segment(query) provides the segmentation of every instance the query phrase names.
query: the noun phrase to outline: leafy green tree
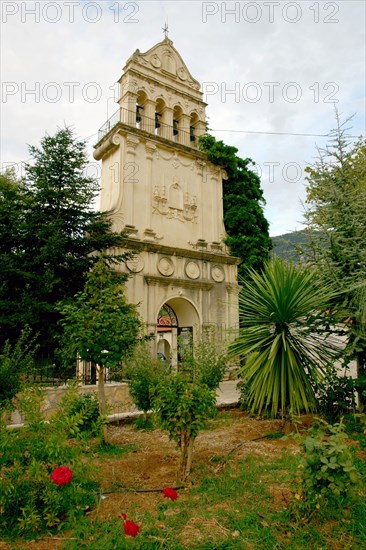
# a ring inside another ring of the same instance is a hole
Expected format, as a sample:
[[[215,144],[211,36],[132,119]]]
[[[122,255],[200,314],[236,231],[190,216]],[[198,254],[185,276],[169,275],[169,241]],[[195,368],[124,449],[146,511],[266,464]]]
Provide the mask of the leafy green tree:
[[[170,439],[176,442],[180,450],[180,477],[182,481],[186,480],[190,472],[194,442],[199,432],[205,425],[208,418],[214,416],[216,411],[215,407],[216,399],[215,392],[206,385],[202,383],[187,373],[183,374],[178,372],[164,379],[162,384],[156,387],[153,403],[159,425],[168,431]]]
[[[60,305],[62,317],[61,323],[63,327],[63,350],[64,356],[75,360],[77,353],[82,361],[95,362],[98,366],[98,392],[100,412],[103,417],[105,412],[104,375],[106,368],[116,368],[122,359],[130,353],[138,342],[138,335],[141,325],[135,306],[127,302],[124,293],[125,276],[111,272],[104,257],[100,257],[88,274],[84,290],[75,295],[74,299]]]
[[[194,442],[200,430],[205,426],[207,419],[215,415],[216,394],[215,392],[223,378],[226,368],[226,356],[223,348],[215,339],[215,331],[208,328],[195,340],[194,347],[191,339],[186,337],[178,342],[180,360],[179,371],[163,377],[158,385],[156,384],[153,391],[153,405],[158,422],[162,428],[168,430],[170,439],[176,442],[180,450],[180,466],[179,473],[181,480],[185,481],[190,472]]]
[[[211,134],[200,137],[200,147],[208,155],[208,159],[213,163],[220,166],[226,171],[228,178],[223,184],[223,199],[224,221],[227,236],[226,243],[229,247],[232,255],[239,257],[242,261],[238,270],[241,277],[245,277],[247,268],[259,269],[267,258],[272,245],[269,235],[269,225],[263,213],[263,207],[265,203],[259,177],[250,167],[253,163],[251,159],[243,159],[237,156],[238,149],[232,146],[225,145],[222,141],[217,141]]]
[[[260,412],[264,409],[269,409],[274,417],[279,413],[283,416],[290,411],[297,414],[303,411],[312,411],[316,409],[316,401],[315,392],[318,385],[326,375],[327,369],[339,352],[339,348],[329,332],[329,314],[325,313],[335,292],[331,284],[321,280],[314,271],[296,266],[275,258],[265,263],[262,273],[250,270],[250,279],[243,281],[243,287],[239,299],[239,311],[241,326],[239,337],[230,345],[230,353],[246,360],[240,372],[247,385],[248,401],[252,411]]]
[[[85,143],[77,139],[70,128],[59,129],[54,136],[46,135],[41,141],[40,147],[29,146],[32,163],[26,164],[26,178],[18,183],[12,174],[4,173],[0,179],[0,267],[3,277],[0,287],[0,346],[8,339],[16,341],[23,327],[28,324],[35,333],[39,333],[40,352],[51,353],[57,347],[59,336],[57,302],[71,297],[83,288],[86,275],[97,259],[95,253],[123,245],[124,240],[122,235],[111,232],[111,224],[106,214],[93,210],[93,201],[98,191],[97,179],[87,176],[87,165],[88,161]]]
[[[306,250],[307,257],[328,280],[333,282],[341,291],[343,300],[337,299],[337,306],[342,312],[340,319],[344,324],[347,340],[345,352],[346,363],[353,358],[357,360],[358,386],[361,405],[366,406],[366,384],[366,141],[362,137],[353,145],[347,136],[346,122],[341,123],[336,112],[337,127],[331,133],[330,144],[324,149],[318,149],[319,157],[315,163],[307,168],[307,199],[308,207],[306,212],[307,228],[310,239],[310,245]]]

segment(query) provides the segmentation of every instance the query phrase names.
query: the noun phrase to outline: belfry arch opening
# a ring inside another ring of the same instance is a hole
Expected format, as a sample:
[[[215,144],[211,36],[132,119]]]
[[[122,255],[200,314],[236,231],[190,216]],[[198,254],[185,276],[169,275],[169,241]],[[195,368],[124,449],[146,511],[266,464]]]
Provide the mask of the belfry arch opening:
[[[157,318],[157,327],[156,331],[157,345],[157,354],[159,359],[170,362],[172,368],[177,368],[179,361],[179,340],[186,341],[190,339],[194,340],[200,325],[200,319],[196,308],[190,301],[183,298],[177,297],[167,301],[160,307]]]

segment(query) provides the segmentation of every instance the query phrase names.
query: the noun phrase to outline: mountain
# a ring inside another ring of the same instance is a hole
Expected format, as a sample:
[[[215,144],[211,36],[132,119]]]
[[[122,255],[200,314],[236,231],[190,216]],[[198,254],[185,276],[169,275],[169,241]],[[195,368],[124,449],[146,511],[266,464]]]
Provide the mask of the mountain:
[[[297,263],[307,258],[300,251],[304,246],[308,242],[309,238],[305,230],[301,230],[293,232],[288,233],[278,236],[272,237],[273,249],[271,253],[283,259],[291,260]]]

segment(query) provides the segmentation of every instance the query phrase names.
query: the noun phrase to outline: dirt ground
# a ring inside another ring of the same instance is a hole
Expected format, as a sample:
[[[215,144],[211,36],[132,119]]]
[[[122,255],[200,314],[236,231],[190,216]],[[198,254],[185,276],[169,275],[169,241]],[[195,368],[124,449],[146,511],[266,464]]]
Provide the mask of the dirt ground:
[[[116,426],[112,425],[108,426],[108,442],[115,445],[130,445],[133,450],[119,456],[104,456],[96,458],[95,463],[103,494],[102,499],[97,509],[90,512],[91,519],[97,517],[102,520],[109,520],[126,512],[130,518],[134,510],[149,511],[156,508],[161,500],[161,491],[167,487],[178,487],[177,474],[179,459],[178,450],[174,442],[169,441],[167,433],[159,430],[149,431],[137,430],[133,424]],[[195,442],[193,454],[193,468],[188,485],[195,485],[198,481],[198,473],[202,464],[214,473],[218,473],[223,463],[218,459],[232,455],[237,459],[248,454],[265,456],[281,454],[285,448],[291,453],[298,453],[298,447],[291,438],[286,440],[265,438],[268,434],[283,432],[284,428],[282,421],[270,420],[257,420],[249,417],[237,408],[221,414],[215,423],[211,422],[208,429],[201,431]],[[62,546],[62,538],[53,537],[33,542],[22,544],[21,549],[56,550]],[[16,548],[8,544],[0,542],[0,549]]]
[[[101,473],[101,481],[104,498],[98,510],[98,517],[106,520],[135,508],[148,511],[155,507],[156,502],[161,500],[161,491],[167,487],[180,487],[177,477],[179,462],[179,452],[175,443],[170,441],[166,432],[155,430],[151,432],[138,430],[133,425],[109,427],[109,442],[118,445],[134,445],[136,450],[121,456],[117,460],[113,457],[104,457],[98,461],[98,468]],[[201,431],[194,444],[193,459],[193,466],[188,485],[195,485],[198,481],[194,473],[200,470],[200,465],[205,465],[215,474],[222,466],[222,462],[214,459],[225,457],[230,454],[235,454],[236,459],[248,454],[255,455],[267,455],[282,454],[284,447],[292,453],[298,452],[298,447],[291,438],[286,441],[279,439],[267,439],[263,437],[269,434],[283,431],[283,423],[279,421],[248,418],[244,413],[238,410],[232,410],[225,413],[226,418],[215,424],[215,428]],[[119,488],[123,491],[127,488],[128,492],[113,492]]]

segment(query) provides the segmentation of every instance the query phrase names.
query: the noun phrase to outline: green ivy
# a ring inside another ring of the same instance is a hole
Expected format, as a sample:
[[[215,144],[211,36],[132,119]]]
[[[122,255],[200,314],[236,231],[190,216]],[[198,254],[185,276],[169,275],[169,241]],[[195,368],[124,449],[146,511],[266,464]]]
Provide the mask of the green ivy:
[[[200,147],[207,155],[211,162],[222,167],[227,174],[227,178],[223,183],[223,197],[224,223],[227,234],[226,243],[230,249],[232,255],[240,258],[242,262],[238,270],[240,276],[245,277],[247,268],[260,269],[268,257],[272,246],[272,242],[269,236],[269,224],[264,215],[263,208],[265,202],[260,184],[260,178],[251,168],[255,163],[249,158],[243,159],[237,156],[238,148],[227,145],[210,135],[200,136]]]

